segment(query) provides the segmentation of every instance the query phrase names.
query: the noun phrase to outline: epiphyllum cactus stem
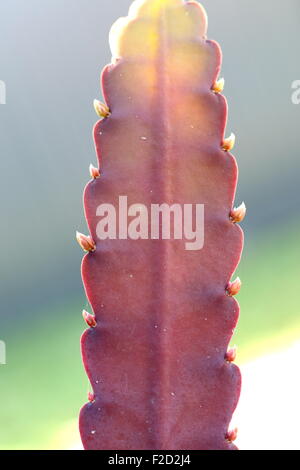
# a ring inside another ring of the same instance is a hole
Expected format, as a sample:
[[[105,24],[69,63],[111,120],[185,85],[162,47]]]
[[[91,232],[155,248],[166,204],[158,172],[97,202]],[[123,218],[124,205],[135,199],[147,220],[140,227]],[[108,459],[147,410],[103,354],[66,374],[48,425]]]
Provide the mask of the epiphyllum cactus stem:
[[[226,139],[227,102],[221,93],[225,82],[219,78],[221,64],[221,52],[218,44],[206,38],[207,20],[204,9],[195,1],[171,0],[138,0],[133,3],[127,18],[120,19],[112,28],[110,40],[113,57],[112,63],[105,68],[101,79],[106,104],[95,101],[95,109],[101,119],[95,126],[94,135],[100,171],[91,170],[92,179],[86,188],[84,197],[85,211],[91,236],[78,236],[79,244],[88,252],[83,260],[82,274],[87,296],[95,314],[93,319],[87,313],[84,318],[91,327],[82,336],[82,352],[84,364],[92,386],[92,400],[82,408],[80,419],[80,430],[85,449],[130,450],[193,450],[227,450],[236,449],[233,443],[237,431],[227,431],[239,397],[241,382],[239,370],[233,363],[236,353],[228,348],[239,314],[239,306],[234,298],[241,286],[240,280],[229,282],[240,260],[244,236],[237,223],[245,216],[245,208],[233,209],[238,173],[236,161],[231,154],[235,139],[233,135]],[[196,251],[185,250],[185,240],[108,238],[104,240],[97,240],[98,205],[109,204],[117,207],[121,195],[127,196],[129,204],[203,204],[205,208],[205,241],[203,249]]]

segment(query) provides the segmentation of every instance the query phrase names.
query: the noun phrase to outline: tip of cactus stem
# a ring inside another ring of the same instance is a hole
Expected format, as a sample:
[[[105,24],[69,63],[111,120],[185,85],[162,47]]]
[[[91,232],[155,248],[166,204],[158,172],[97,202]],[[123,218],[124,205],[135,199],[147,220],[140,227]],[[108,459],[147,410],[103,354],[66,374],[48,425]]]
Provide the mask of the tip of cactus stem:
[[[96,249],[96,245],[93,239],[89,236],[87,236],[79,232],[76,232],[76,237],[77,241],[83,250],[87,252],[94,252]]]
[[[82,313],[84,321],[87,323],[89,327],[94,328],[98,325],[97,324],[95,316],[91,314],[85,310],[84,309]]]
[[[89,170],[90,174],[93,179],[96,179],[100,177],[100,173],[99,169],[93,166],[93,164],[90,164]]]
[[[212,91],[218,94],[222,93],[223,89],[224,91],[225,83],[225,79],[223,78],[221,78],[215,82],[212,87]]]
[[[231,282],[228,284],[226,289],[227,293],[229,296],[233,296],[237,295],[240,291],[242,284],[242,283],[239,277],[237,277],[235,281]]]
[[[222,146],[223,150],[227,152],[231,151],[234,147],[236,140],[236,138],[235,134],[231,133],[231,134],[228,138],[224,139]]]
[[[236,360],[237,352],[237,347],[235,346],[229,349],[228,350],[225,356],[226,361],[230,362],[230,363],[235,361]]]
[[[110,111],[109,107],[104,103],[96,99],[94,101],[94,108],[95,110],[97,115],[102,118],[106,118],[111,114]]]
[[[238,207],[231,210],[230,216],[231,220],[235,223],[238,223],[243,221],[246,215],[247,210],[244,202]]]
[[[91,403],[95,401],[95,397],[94,393],[90,392],[88,394],[88,401],[91,402]]]
[[[234,428],[234,429],[229,431],[226,433],[226,437],[225,437],[227,441],[232,442],[233,442],[237,439],[238,435],[238,428]]]

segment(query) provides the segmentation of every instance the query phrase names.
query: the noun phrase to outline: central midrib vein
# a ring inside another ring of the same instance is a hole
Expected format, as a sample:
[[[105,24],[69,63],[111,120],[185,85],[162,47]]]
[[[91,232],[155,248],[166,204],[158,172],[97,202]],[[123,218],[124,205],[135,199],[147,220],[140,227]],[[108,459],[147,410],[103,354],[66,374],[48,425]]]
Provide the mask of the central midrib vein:
[[[161,303],[158,314],[160,318],[160,326],[158,351],[159,371],[160,406],[158,420],[159,426],[158,431],[160,447],[166,448],[168,437],[168,401],[170,400],[169,381],[168,349],[169,319],[167,316],[167,304],[168,300],[170,245],[167,240],[161,242],[160,277]],[[172,137],[172,131],[169,116],[170,104],[169,89],[169,76],[167,68],[167,60],[169,45],[166,23],[166,12],[165,7],[162,7],[158,25],[159,35],[159,43],[157,63],[158,67],[158,72],[157,76],[159,93],[158,94],[160,114],[160,118],[164,137],[162,141],[161,158],[162,165],[161,170],[163,189],[161,192],[163,199],[161,203],[170,203],[170,198],[172,183],[169,178],[168,172],[170,156],[170,144]]]

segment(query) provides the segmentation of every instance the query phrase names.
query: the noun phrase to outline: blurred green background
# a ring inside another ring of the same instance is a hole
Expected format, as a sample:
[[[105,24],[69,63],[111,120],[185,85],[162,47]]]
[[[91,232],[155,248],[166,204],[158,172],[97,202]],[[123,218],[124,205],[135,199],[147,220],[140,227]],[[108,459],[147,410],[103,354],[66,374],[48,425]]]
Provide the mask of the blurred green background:
[[[89,385],[81,364],[79,338],[84,329],[80,311],[87,306],[80,278],[81,252],[73,238],[76,229],[86,232],[82,206],[82,191],[88,179],[88,164],[96,161],[92,138],[92,128],[96,119],[92,106],[93,99],[100,96],[99,78],[102,67],[110,61],[108,34],[110,26],[115,19],[126,14],[131,0],[88,0],[2,0],[0,4],[0,79],[7,84],[7,104],[0,106],[0,175],[1,225],[0,340],[6,341],[7,365],[0,365],[0,449],[52,449],[77,447],[80,442],[77,429],[77,414],[87,395]],[[244,283],[240,296],[241,318],[234,340],[239,347],[239,362],[243,364],[269,352],[286,347],[300,337],[298,286],[300,272],[299,169],[299,138],[300,105],[291,104],[292,82],[300,78],[299,1],[202,0],[209,17],[209,37],[220,42],[224,55],[223,72],[230,109],[228,131],[237,134],[236,153],[241,173],[236,203],[247,202],[248,214],[243,226],[246,236],[244,256],[238,272]]]

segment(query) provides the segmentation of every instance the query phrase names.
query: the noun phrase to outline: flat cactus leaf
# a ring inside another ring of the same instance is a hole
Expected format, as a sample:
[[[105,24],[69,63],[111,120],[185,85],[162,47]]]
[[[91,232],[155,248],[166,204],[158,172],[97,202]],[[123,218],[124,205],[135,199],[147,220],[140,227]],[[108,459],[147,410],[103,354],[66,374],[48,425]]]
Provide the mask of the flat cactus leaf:
[[[92,327],[82,335],[83,361],[93,389],[92,400],[83,407],[80,416],[80,429],[84,447],[91,450],[235,450],[228,427],[239,397],[241,382],[239,369],[226,358],[228,346],[238,319],[239,305],[227,290],[241,256],[243,241],[242,229],[231,218],[238,174],[236,161],[223,145],[227,114],[226,98],[213,90],[221,68],[221,52],[217,43],[206,39],[207,20],[205,12],[198,2],[177,0],[138,0],[133,3],[128,17],[120,20],[113,26],[110,39],[113,56],[112,63],[105,68],[102,76],[103,92],[109,111],[108,116],[95,125],[94,134],[100,170],[86,187],[84,198],[86,216],[92,240],[96,241],[96,249],[86,254],[81,269],[87,296],[96,317],[90,318]],[[99,240],[97,236],[97,208],[102,204],[113,204],[117,209],[120,196],[128,196],[128,205],[139,203],[149,207],[153,204],[205,204],[205,242],[202,250],[186,250],[186,240],[142,239],[135,240],[122,238]]]

